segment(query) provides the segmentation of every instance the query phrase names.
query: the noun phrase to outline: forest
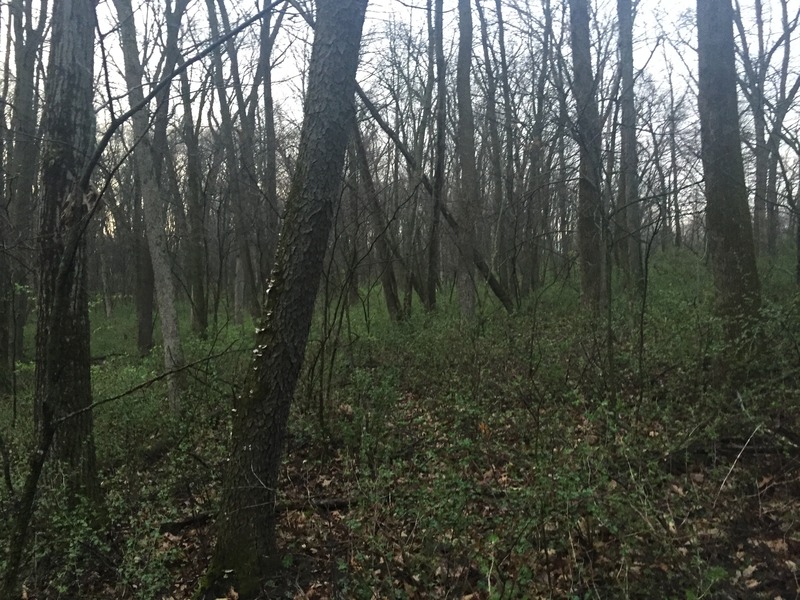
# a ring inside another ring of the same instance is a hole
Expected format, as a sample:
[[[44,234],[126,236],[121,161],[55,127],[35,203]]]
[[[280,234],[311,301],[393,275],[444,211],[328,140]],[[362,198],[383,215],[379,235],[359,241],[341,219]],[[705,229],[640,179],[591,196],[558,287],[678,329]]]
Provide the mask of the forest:
[[[268,0],[5,0],[0,9],[0,599],[240,600],[413,599],[800,598],[800,5],[792,0]]]

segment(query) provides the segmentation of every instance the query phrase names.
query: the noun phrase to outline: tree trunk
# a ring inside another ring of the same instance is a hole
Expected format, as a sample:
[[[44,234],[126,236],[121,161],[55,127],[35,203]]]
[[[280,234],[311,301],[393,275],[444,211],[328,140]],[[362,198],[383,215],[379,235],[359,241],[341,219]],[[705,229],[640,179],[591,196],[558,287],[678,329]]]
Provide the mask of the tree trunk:
[[[633,47],[632,37],[633,25],[633,11],[632,0],[617,0],[619,31],[619,47],[622,91],[620,99],[621,109],[621,121],[620,125],[621,145],[620,199],[623,205],[617,208],[625,213],[626,267],[635,289],[641,291],[644,284],[644,274],[642,260],[641,221],[639,191],[638,157],[636,129],[637,123],[634,88]]]
[[[573,82],[577,108],[577,141],[580,147],[580,173],[578,207],[578,245],[581,275],[581,292],[583,303],[593,311],[598,311],[606,300],[604,277],[605,250],[603,246],[604,230],[601,184],[601,124],[595,94],[595,84],[592,71],[589,17],[589,0],[569,0],[570,10],[570,35],[573,57],[574,78]]]
[[[459,41],[456,88],[458,120],[456,149],[461,172],[460,189],[460,202],[457,210],[462,226],[459,248],[472,248],[476,246],[475,225],[478,213],[478,203],[479,181],[475,156],[475,126],[471,92],[471,71],[473,32],[471,5],[470,0],[458,0],[459,24]],[[459,299],[462,315],[468,317],[474,316],[477,304],[477,294],[472,257],[459,251],[459,270],[458,277]]]
[[[91,403],[88,298],[86,286],[86,264],[85,241],[82,229],[88,210],[93,207],[93,193],[75,188],[94,140],[93,65],[95,14],[93,0],[56,1],[54,8],[50,55],[45,91],[46,102],[43,117],[43,150],[42,195],[39,232],[39,305],[36,338],[36,378],[35,400],[38,436],[47,435],[55,420],[83,410],[57,431],[54,441],[54,457],[66,465],[67,487],[74,494],[98,498],[99,489],[96,473],[92,420]]]
[[[154,327],[153,319],[154,311],[154,279],[153,270],[144,230],[141,205],[141,193],[139,192],[138,177],[136,177],[137,181],[134,185],[134,206],[133,227],[134,249],[136,276],[135,291],[135,303],[137,319],[137,346],[140,358],[146,356],[152,351],[154,343],[153,339]]]
[[[145,231],[150,255],[161,328],[165,369],[169,372],[178,370],[184,363],[181,339],[179,330],[175,288],[164,225],[164,202],[163,197],[166,193],[159,182],[160,167],[156,165],[156,144],[148,133],[149,121],[147,110],[139,110],[132,117],[134,136],[139,141],[133,152],[134,161],[141,185]],[[132,108],[143,101],[143,70],[140,61],[134,19],[130,0],[114,0],[119,20],[120,40],[125,66],[125,77],[129,92],[129,103]],[[177,373],[168,377],[170,408],[177,414],[180,407],[180,382]],[[176,42],[171,31],[165,52],[169,54]],[[175,61],[175,56],[173,60],[167,59],[166,72],[171,72]],[[179,2],[175,10],[180,11],[183,5]],[[168,16],[173,18],[181,13],[176,12]]]
[[[221,48],[217,48],[212,54],[213,68],[213,80],[218,95],[221,120],[220,134],[224,146],[231,200],[234,213],[238,260],[237,265],[244,284],[243,297],[235,318],[239,321],[243,318],[242,309],[246,306],[255,318],[260,308],[258,281],[256,277],[257,269],[252,256],[250,240],[253,221],[247,212],[248,207],[253,208],[253,195],[243,175],[254,171],[252,132],[254,125],[246,122],[246,109],[238,73],[234,41],[229,41],[226,46],[227,54],[231,62],[230,70],[232,79],[232,84],[241,121],[240,142],[238,147],[235,132],[236,128],[227,93],[229,86],[225,79]],[[220,36],[220,30],[214,0],[206,0],[210,28],[214,39]]]
[[[446,68],[443,45],[443,0],[434,0],[434,22],[432,31],[436,68],[436,98],[435,121],[436,119],[434,158],[435,163],[433,176],[431,226],[428,245],[427,286],[426,292],[427,310],[433,310],[436,306],[437,290],[439,283],[441,264],[440,221],[440,211],[443,204],[445,170],[446,134]]]
[[[381,283],[389,317],[391,321],[396,322],[403,319],[403,310],[400,303],[392,253],[389,241],[389,225],[384,216],[378,200],[378,192],[371,173],[362,137],[356,123],[354,130],[356,159],[358,164],[358,169],[364,192],[372,208],[373,222],[375,233],[375,245],[378,257]]]
[[[366,0],[318,0],[315,38],[310,63],[305,115],[294,177],[287,201],[287,210],[251,366],[242,397],[238,400],[233,420],[232,448],[222,495],[221,511],[217,525],[217,543],[204,586],[206,597],[227,592],[231,584],[243,600],[255,597],[263,580],[278,567],[275,533],[275,498],[292,397],[302,364],[341,179],[345,152],[353,121],[353,93]]]
[[[189,235],[187,252],[188,274],[188,281],[191,304],[191,328],[201,339],[205,338],[208,326],[208,304],[205,280],[206,276],[205,245],[205,219],[206,211],[202,184],[202,169],[200,161],[199,141],[192,114],[192,101],[188,78],[185,72],[181,74],[181,95],[183,107],[183,137],[186,148],[186,206]]]
[[[22,356],[24,348],[24,328],[30,312],[29,291],[32,285],[27,264],[34,262],[34,252],[30,242],[33,238],[34,217],[36,210],[34,195],[37,175],[39,148],[37,129],[37,115],[36,70],[46,27],[46,10],[40,11],[38,24],[33,23],[33,0],[14,0],[9,4],[14,30],[15,75],[11,127],[13,138],[13,148],[9,148],[10,178],[9,212],[12,228],[11,237],[8,241],[15,257],[10,266],[13,303],[10,341],[12,360]]]
[[[756,267],[752,228],[748,206],[741,147],[737,102],[735,54],[732,26],[733,12],[730,0],[697,0],[697,11],[699,71],[699,113],[701,125],[702,160],[704,169],[706,193],[706,217],[708,240],[718,304],[729,339],[735,339],[748,321],[755,318],[760,304],[760,285]]]

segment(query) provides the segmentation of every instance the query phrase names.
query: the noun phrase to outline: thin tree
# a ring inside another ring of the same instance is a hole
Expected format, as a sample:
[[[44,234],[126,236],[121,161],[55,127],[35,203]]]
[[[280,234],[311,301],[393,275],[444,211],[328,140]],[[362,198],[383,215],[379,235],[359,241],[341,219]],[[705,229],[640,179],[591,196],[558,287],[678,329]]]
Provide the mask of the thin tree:
[[[640,207],[637,138],[637,117],[634,88],[633,43],[633,0],[617,0],[619,35],[618,39],[620,60],[621,82],[620,106],[621,110],[620,137],[621,164],[619,197],[620,203],[618,209],[624,216],[626,243],[626,269],[636,289],[641,289],[644,282],[641,245],[641,211]]]
[[[178,323],[176,295],[163,220],[166,189],[160,182],[164,156],[166,152],[166,98],[160,98],[162,103],[159,107],[153,135],[149,134],[149,116],[145,110],[136,111],[132,118],[133,130],[138,143],[134,151],[135,164],[141,187],[145,229],[151,261],[162,332],[165,367],[167,371],[177,371],[183,364],[183,352]],[[132,108],[143,103],[143,69],[141,64],[131,0],[114,0],[120,24],[120,38],[125,67],[125,77],[129,92],[129,103]],[[170,73],[178,61],[177,37],[181,19],[189,0],[179,0],[173,9],[167,11],[166,18],[168,34],[164,54],[166,64],[164,72]],[[180,387],[177,374],[168,378],[170,406],[176,413],[179,408]]]
[[[232,584],[242,600],[256,596],[264,579],[277,568],[275,498],[292,397],[302,364],[336,201],[339,195],[345,152],[353,122],[355,79],[366,0],[319,0],[301,139],[285,217],[252,362],[242,396],[238,399],[233,421],[232,448],[222,494],[221,510],[217,524],[217,543],[202,592],[210,599],[215,592],[226,592]]]
[[[443,44],[443,0],[434,0],[434,17],[431,31],[434,50],[436,69],[435,143],[434,152],[434,169],[432,193],[433,206],[431,216],[431,227],[428,244],[427,287],[426,293],[427,309],[432,311],[436,306],[436,298],[439,281],[441,264],[440,235],[440,211],[443,204],[445,171],[446,135],[446,66]]]

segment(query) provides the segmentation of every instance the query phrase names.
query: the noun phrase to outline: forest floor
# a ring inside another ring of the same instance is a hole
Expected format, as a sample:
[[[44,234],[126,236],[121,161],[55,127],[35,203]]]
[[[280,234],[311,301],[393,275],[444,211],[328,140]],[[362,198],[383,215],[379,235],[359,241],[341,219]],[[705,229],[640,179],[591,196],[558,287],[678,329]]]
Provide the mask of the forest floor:
[[[800,598],[800,300],[792,293],[766,302],[762,326],[740,341],[733,363],[711,314],[706,288],[654,285],[643,320],[635,301],[622,300],[601,324],[578,315],[574,289],[558,284],[511,317],[489,306],[473,320],[462,320],[448,303],[434,316],[417,311],[407,323],[391,324],[379,313],[354,305],[349,318],[321,320],[313,332],[307,363],[296,399],[279,497],[282,572],[266,587],[264,598],[324,599],[701,598]],[[179,422],[165,415],[161,381],[101,408],[96,413],[97,444],[106,498],[104,530],[98,532],[79,511],[64,511],[57,490],[42,490],[28,562],[26,598],[191,598],[213,548],[213,522],[229,437],[228,410],[247,362],[249,338],[231,325],[211,340],[188,346],[190,355],[215,357],[198,363],[187,378],[186,413]],[[133,317],[95,318],[95,395],[98,400],[133,387],[158,373],[158,358],[134,359],[121,350]],[[29,407],[21,393],[14,439],[15,473],[22,473]],[[20,389],[30,383],[32,367],[19,370]],[[667,279],[676,275],[666,268],[652,276]]]

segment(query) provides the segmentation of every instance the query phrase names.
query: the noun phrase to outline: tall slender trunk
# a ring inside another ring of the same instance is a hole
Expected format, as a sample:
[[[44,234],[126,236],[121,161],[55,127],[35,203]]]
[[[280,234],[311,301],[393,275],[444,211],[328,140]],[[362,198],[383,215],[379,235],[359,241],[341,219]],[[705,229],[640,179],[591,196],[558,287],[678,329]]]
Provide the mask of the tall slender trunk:
[[[231,109],[231,102],[227,94],[229,87],[225,79],[225,71],[222,59],[222,48],[217,48],[212,55],[214,85],[218,95],[221,120],[220,135],[225,148],[228,181],[234,214],[238,266],[244,288],[241,300],[241,308],[247,307],[254,317],[258,314],[260,307],[257,268],[251,250],[251,241],[253,225],[252,216],[248,214],[248,209],[252,209],[255,203],[252,187],[245,179],[248,173],[254,174],[254,158],[252,154],[253,143],[252,138],[254,125],[246,120],[246,109],[241,82],[239,78],[237,55],[234,43],[230,41],[226,46],[226,54],[231,62],[230,70],[235,100],[240,119],[239,144],[237,144],[236,127]],[[215,0],[206,0],[210,29],[214,38],[219,37],[220,31]],[[243,317],[240,309],[236,316],[238,321]],[[225,25],[227,21],[226,13],[221,11]]]
[[[381,283],[389,317],[394,322],[400,321],[403,317],[403,310],[400,303],[392,253],[389,241],[389,225],[386,221],[378,201],[378,192],[370,170],[365,147],[357,124],[354,128],[356,158],[358,165],[358,169],[364,192],[372,208],[375,233],[375,245],[378,257]]]
[[[202,185],[202,172],[198,137],[193,118],[192,99],[187,75],[184,71],[181,75],[181,96],[183,107],[183,137],[186,148],[186,206],[189,234],[187,254],[189,287],[191,303],[191,325],[193,330],[199,337],[204,338],[208,327],[208,303],[206,287],[205,234],[205,216],[206,210]]]
[[[173,374],[168,377],[169,399],[172,410],[177,413],[180,409],[181,384],[177,371],[183,366],[184,360],[178,321],[176,295],[164,224],[166,186],[160,185],[159,176],[163,168],[166,134],[159,137],[159,128],[166,128],[166,122],[158,123],[158,117],[153,137],[149,132],[149,120],[147,111],[139,110],[132,117],[133,132],[138,142],[133,154],[142,192],[144,222],[147,242],[151,260],[156,299],[159,310],[164,356],[165,369]],[[120,41],[123,55],[129,103],[131,107],[138,105],[143,101],[143,70],[140,60],[131,0],[113,0],[119,19]],[[170,25],[165,53],[166,61],[164,72],[170,72],[177,61],[177,30],[181,14],[185,7],[185,1],[177,4],[173,13],[169,14],[167,20]],[[164,111],[167,107],[161,106],[158,111]]]
[[[461,172],[460,187],[460,200],[456,210],[462,224],[461,237],[459,244],[459,272],[458,276],[459,298],[462,315],[470,317],[475,313],[477,302],[477,294],[472,257],[461,249],[476,247],[475,224],[478,213],[478,203],[479,181],[475,156],[475,125],[471,94],[471,74],[473,29],[471,6],[470,0],[458,0],[459,24],[459,39],[456,84],[457,108],[458,115],[456,148]]]
[[[620,125],[621,147],[620,199],[623,203],[617,210],[624,211],[626,230],[626,268],[636,289],[641,291],[644,284],[644,274],[642,262],[641,217],[639,190],[638,157],[636,129],[637,125],[637,117],[635,104],[633,54],[633,9],[632,0],[617,0],[617,6],[619,29],[619,46],[621,77],[621,121]]]
[[[12,102],[13,108],[11,123],[13,146],[8,148],[10,168],[8,204],[11,224],[9,244],[16,258],[11,264],[9,272],[12,287],[11,360],[22,356],[24,348],[24,327],[30,311],[29,293],[32,283],[27,265],[33,262],[35,251],[30,242],[34,237],[36,205],[34,198],[40,151],[37,132],[37,116],[36,71],[44,38],[47,18],[46,2],[41,8],[38,22],[34,23],[33,0],[14,0],[9,4],[14,32],[15,79]]]
[[[434,0],[434,7],[433,40],[436,68],[436,90],[434,168],[432,199],[431,227],[428,246],[427,284],[426,297],[428,310],[433,310],[436,306],[437,290],[439,283],[441,264],[440,222],[439,218],[441,208],[443,204],[445,169],[446,135],[446,68],[443,44],[443,0]]]
[[[594,311],[598,311],[606,300],[604,277],[604,261],[605,251],[603,247],[604,229],[601,183],[601,123],[596,100],[594,76],[592,72],[589,18],[589,0],[569,0],[570,10],[570,36],[573,56],[574,86],[577,108],[577,140],[580,147],[580,173],[578,207],[578,243],[581,274],[581,293],[584,304]]]

